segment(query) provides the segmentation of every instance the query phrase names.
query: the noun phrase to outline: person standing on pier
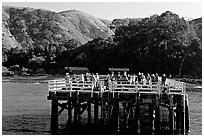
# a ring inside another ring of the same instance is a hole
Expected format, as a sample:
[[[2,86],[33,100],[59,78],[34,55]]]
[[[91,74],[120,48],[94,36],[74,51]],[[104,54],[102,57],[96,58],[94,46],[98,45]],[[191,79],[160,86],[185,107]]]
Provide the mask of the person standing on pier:
[[[162,76],[162,85],[166,86],[165,85],[166,79],[166,75],[164,73]]]
[[[70,78],[70,77],[69,73],[66,73],[65,81],[66,83],[66,87],[69,87],[70,83],[71,83]]]
[[[154,74],[151,75],[152,83],[156,84],[155,83],[157,82],[156,78]]]
[[[158,73],[155,73],[155,79],[157,83],[159,80],[159,78]]]
[[[66,83],[70,83],[70,77],[69,73],[66,73],[66,78],[65,76]]]

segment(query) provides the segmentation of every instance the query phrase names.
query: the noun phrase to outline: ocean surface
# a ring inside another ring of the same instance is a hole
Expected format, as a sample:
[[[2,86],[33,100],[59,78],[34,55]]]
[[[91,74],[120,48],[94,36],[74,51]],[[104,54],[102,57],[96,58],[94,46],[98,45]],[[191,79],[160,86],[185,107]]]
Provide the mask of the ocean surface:
[[[48,83],[26,83],[10,82],[6,82],[2,82],[2,134],[5,135],[50,135],[50,121],[51,101],[47,100],[48,90]],[[202,135],[202,89],[198,90],[192,90],[187,92],[189,96],[190,116],[190,125],[191,135]],[[66,129],[67,115],[67,111],[64,111],[59,118],[59,127],[62,129]]]

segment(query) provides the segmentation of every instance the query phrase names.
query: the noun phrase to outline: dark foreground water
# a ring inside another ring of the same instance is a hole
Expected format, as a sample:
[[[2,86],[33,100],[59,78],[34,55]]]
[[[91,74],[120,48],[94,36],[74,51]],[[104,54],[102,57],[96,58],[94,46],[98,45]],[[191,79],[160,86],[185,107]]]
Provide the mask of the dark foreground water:
[[[48,90],[48,85],[45,83],[17,83],[3,82],[2,85],[2,135],[43,135],[50,134],[50,115],[51,105],[50,107],[51,102],[47,100]],[[202,135],[202,90],[201,90],[188,91],[189,96],[190,114],[190,123],[191,135]],[[61,133],[65,132],[62,130],[66,129],[67,112],[65,111],[59,116],[60,129],[62,129]]]

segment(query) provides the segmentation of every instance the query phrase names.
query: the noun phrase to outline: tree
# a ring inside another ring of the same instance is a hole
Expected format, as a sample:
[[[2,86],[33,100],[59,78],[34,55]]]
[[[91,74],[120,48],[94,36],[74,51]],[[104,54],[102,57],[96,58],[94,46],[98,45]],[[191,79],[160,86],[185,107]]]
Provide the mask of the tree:
[[[33,57],[33,58],[29,60],[29,68],[35,71],[38,69],[40,69],[44,67],[46,62],[46,60],[42,57]]]
[[[200,50],[201,52],[201,45],[200,47],[201,44],[199,39],[194,39],[192,40],[190,45],[185,47],[183,53],[183,55],[184,53],[183,58],[180,65],[179,70],[179,75],[181,78],[182,74],[182,68],[185,60],[188,56],[192,56],[191,57],[196,55],[197,53],[198,55]]]
[[[187,55],[189,55],[187,48],[191,48],[189,47],[193,39],[197,39],[196,35],[194,35],[194,31],[188,21],[184,20],[183,18],[179,18],[179,16],[168,11],[159,16],[156,15],[149,18],[145,18],[138,22],[134,24],[129,24],[125,26],[122,26],[116,29],[115,36],[115,41],[118,43],[120,51],[119,57],[121,61],[126,62],[129,64],[133,64],[138,67],[137,71],[149,71],[163,73],[171,73],[175,74],[179,68],[184,61]],[[191,52],[191,50],[188,51]]]

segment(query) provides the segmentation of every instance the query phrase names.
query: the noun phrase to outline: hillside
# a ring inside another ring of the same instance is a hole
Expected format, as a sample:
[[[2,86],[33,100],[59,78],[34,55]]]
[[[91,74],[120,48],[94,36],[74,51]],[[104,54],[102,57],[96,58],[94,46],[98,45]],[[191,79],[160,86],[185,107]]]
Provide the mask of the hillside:
[[[100,19],[100,21],[102,21],[106,26],[110,28],[110,26],[112,22],[111,20],[104,19]]]
[[[197,26],[196,32],[198,37],[202,40],[202,18],[196,18],[198,19],[194,19],[189,22]]]
[[[202,44],[201,37],[202,19],[197,19],[192,21],[188,21],[174,13],[167,11],[159,15],[154,15],[147,18],[135,18],[115,19],[111,22],[107,20],[96,18],[88,14],[75,10],[68,10],[57,13],[41,9],[3,7],[2,16],[2,28],[3,66],[7,67],[9,71],[21,70],[20,73],[37,73],[41,72],[55,74],[64,73],[64,67],[71,66],[85,66],[89,68],[90,72],[96,72],[105,73],[111,67],[129,67],[132,73],[144,72],[155,73],[155,72],[175,75],[187,75],[200,77],[202,73]]]
[[[2,38],[3,42],[2,44],[4,48],[9,50],[10,48],[19,46],[25,49],[29,44],[29,47],[35,47],[40,45],[45,46],[53,43],[58,44],[65,44],[67,47],[67,43],[70,44],[69,40],[73,41],[79,46],[87,42],[96,38],[105,38],[113,35],[113,32],[101,21],[97,18],[82,12],[74,10],[70,10],[57,13],[46,10],[41,9],[23,8],[14,8],[7,6],[3,6],[2,11]]]
[[[88,41],[93,40],[93,39],[101,37],[102,38],[106,38],[114,34],[113,33],[113,32],[109,30],[107,26],[99,19],[92,16],[88,14],[84,13],[80,11],[74,10],[69,10],[67,11],[59,12],[58,15],[61,15],[63,18],[66,23],[67,21],[67,26],[69,26],[69,31],[71,30],[73,33],[75,29],[76,30],[80,33],[78,38],[79,38],[80,41],[80,36],[83,44],[87,42]],[[59,25],[63,25],[63,26],[60,27],[64,27],[65,26],[62,24]],[[76,36],[75,34],[74,36]]]

